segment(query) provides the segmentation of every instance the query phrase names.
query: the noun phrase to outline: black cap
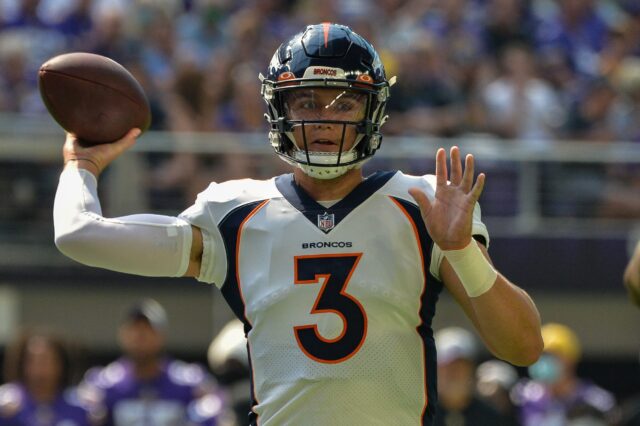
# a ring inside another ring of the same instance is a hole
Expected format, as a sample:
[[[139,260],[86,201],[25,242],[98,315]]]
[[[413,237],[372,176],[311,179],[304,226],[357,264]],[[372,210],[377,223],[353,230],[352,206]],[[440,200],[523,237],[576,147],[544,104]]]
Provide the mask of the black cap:
[[[125,318],[125,322],[142,319],[148,321],[153,328],[160,331],[165,331],[167,327],[168,323],[167,315],[165,309],[155,299],[146,298],[134,303],[128,310]]]

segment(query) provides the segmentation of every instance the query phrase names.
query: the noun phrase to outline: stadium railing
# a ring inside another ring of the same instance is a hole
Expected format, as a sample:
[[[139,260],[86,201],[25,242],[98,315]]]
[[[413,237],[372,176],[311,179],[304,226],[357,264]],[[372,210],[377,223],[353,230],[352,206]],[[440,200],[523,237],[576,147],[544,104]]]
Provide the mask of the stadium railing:
[[[547,235],[621,237],[634,233],[640,223],[640,143],[623,142],[607,143],[589,143],[577,141],[552,142],[544,149],[531,149],[521,142],[493,139],[484,135],[469,135],[458,139],[442,139],[427,137],[385,137],[382,148],[366,168],[397,168],[409,173],[433,173],[435,152],[438,147],[460,146],[463,153],[472,152],[477,158],[476,170],[487,173],[487,182],[481,202],[484,219],[494,236],[503,237]],[[60,153],[64,135],[54,123],[46,119],[34,119],[3,115],[0,119],[0,185],[3,195],[0,211],[0,245],[14,253],[30,249],[35,245],[42,248],[37,256],[29,256],[22,262],[59,263],[59,255],[51,251],[51,208],[61,164]],[[218,158],[218,165],[234,157],[249,155],[258,166],[250,170],[234,170],[234,177],[257,175],[262,178],[284,171],[283,164],[273,153],[264,133],[254,134],[222,133],[175,133],[150,131],[143,135],[131,154],[124,156],[113,164],[105,175],[100,187],[106,214],[113,216],[153,210],[158,213],[176,214],[191,204],[192,200],[178,197],[178,202],[156,202],[168,192],[150,190],[150,171],[158,164],[178,154],[193,155],[202,159]],[[606,207],[612,191],[617,191],[629,202]],[[217,179],[213,164],[211,177]]]

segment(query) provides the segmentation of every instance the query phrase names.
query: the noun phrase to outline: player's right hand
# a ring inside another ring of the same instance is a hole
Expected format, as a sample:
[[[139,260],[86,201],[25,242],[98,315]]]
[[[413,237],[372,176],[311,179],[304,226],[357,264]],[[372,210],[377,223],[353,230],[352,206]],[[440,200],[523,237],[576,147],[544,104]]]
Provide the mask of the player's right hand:
[[[74,135],[67,133],[65,143],[63,147],[63,156],[65,167],[75,167],[85,169],[98,177],[101,173],[110,163],[135,144],[137,138],[141,133],[140,129],[134,128],[129,131],[123,138],[112,143],[103,144],[88,146],[82,146]]]

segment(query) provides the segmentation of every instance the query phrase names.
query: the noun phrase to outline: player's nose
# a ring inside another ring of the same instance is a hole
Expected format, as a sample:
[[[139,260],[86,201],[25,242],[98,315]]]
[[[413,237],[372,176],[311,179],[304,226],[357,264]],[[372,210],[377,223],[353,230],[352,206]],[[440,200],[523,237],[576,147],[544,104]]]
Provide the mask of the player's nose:
[[[335,123],[327,122],[317,122],[313,124],[313,129],[316,130],[322,131],[323,130],[333,130],[335,126]]]

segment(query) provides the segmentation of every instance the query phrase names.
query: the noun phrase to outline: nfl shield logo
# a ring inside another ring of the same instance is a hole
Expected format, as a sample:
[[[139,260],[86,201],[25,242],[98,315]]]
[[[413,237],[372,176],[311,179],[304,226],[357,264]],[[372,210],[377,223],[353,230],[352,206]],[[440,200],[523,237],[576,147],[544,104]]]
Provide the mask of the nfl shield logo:
[[[318,228],[325,232],[327,232],[334,228],[334,213],[330,214],[326,212],[317,216],[317,224]]]

